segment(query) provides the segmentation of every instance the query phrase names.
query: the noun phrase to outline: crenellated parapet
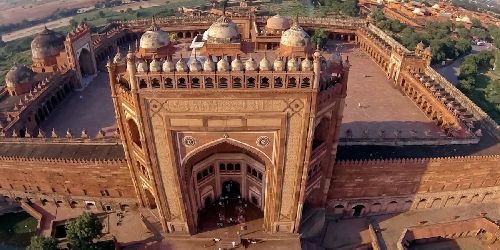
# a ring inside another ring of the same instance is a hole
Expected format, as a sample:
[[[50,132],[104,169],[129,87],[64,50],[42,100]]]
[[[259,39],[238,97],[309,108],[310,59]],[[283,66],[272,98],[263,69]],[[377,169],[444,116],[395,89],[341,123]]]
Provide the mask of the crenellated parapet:
[[[0,156],[0,160],[5,163],[15,162],[19,164],[28,163],[34,163],[36,162],[46,164],[64,164],[66,165],[71,164],[84,165],[82,166],[89,165],[107,165],[111,166],[114,165],[118,166],[122,166],[126,164],[126,160],[124,159],[81,159],[77,158],[69,159],[54,158],[40,157],[33,157],[11,156]]]
[[[427,167],[427,164],[442,163],[444,162],[449,163],[459,163],[482,161],[486,161],[491,162],[500,161],[500,155],[486,155],[484,156],[464,156],[448,157],[426,158],[406,158],[396,159],[392,158],[386,159],[376,159],[346,160],[340,160],[336,161],[335,166],[338,167],[374,166],[378,165],[382,166],[393,165],[406,165],[414,167]]]
[[[0,142],[8,142],[31,143],[67,143],[108,144],[116,144],[119,140],[119,133],[118,129],[111,132],[107,132],[102,129],[95,135],[90,135],[86,129],[84,129],[80,132],[74,132],[70,129],[63,131],[56,131],[54,128],[50,131],[44,131],[40,129],[33,131],[24,128],[19,130],[15,129],[8,132],[0,131]]]
[[[85,23],[79,24],[76,28],[69,32],[66,38],[66,41],[75,41],[79,39],[84,36],[90,32],[90,27]]]

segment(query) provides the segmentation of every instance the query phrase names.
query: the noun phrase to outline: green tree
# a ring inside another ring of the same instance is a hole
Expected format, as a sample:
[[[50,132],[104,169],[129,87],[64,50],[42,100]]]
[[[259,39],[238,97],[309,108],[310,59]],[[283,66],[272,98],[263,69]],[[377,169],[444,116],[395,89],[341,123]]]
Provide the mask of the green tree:
[[[327,40],[327,36],[326,32],[322,29],[315,29],[313,36],[311,37],[311,41],[314,47],[316,47],[318,44],[321,48],[325,44]]]
[[[455,44],[455,47],[459,55],[463,55],[471,51],[472,47],[471,46],[470,39],[460,38],[459,38]]]
[[[498,80],[491,81],[489,85],[487,87],[485,91],[485,96],[487,100],[491,103],[493,103],[498,110],[500,110],[500,79],[496,79]]]
[[[459,88],[463,91],[467,92],[472,90],[474,87],[475,83],[475,79],[472,77],[466,77],[468,78],[460,79],[459,82]]]
[[[95,244],[92,242],[96,239],[100,237],[103,227],[96,214],[84,212],[83,214],[73,220],[68,221],[66,224],[66,228],[67,236],[68,240],[71,245],[73,250],[86,250],[91,249]]]
[[[471,29],[471,33],[472,35],[477,37],[482,40],[485,40],[487,38],[488,34],[483,28],[479,28],[473,27]]]
[[[101,18],[105,17],[105,15],[104,11],[100,10],[98,13],[98,14]]]
[[[71,26],[71,27],[76,28],[78,26],[78,22],[76,20],[72,19],[69,21],[69,22]]]
[[[482,25],[479,19],[475,18],[472,18],[471,21],[472,27],[478,28],[482,28]]]
[[[457,27],[455,31],[458,34],[459,38],[470,38],[470,34],[469,30],[464,27]]]
[[[30,245],[27,248],[27,250],[57,250],[59,249],[56,242],[54,238],[50,237],[37,236],[33,236],[30,241]]]

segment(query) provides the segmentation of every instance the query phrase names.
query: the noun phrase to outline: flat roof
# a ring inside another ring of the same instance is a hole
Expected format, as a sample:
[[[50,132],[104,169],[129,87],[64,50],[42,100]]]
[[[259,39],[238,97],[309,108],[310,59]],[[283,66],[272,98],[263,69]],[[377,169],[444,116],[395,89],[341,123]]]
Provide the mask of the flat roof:
[[[58,159],[65,159],[72,160],[70,159],[87,160],[124,160],[125,157],[123,148],[121,144],[91,144],[81,143],[82,144],[59,143],[0,143],[0,156],[7,157],[18,157],[33,158],[37,159],[41,158]]]
[[[401,158],[427,158],[446,157],[465,156],[496,155],[500,155],[500,141],[488,133],[484,133],[478,144],[456,145],[451,144],[447,145],[426,146],[379,146],[375,145],[363,146],[338,146],[336,160],[380,159]]]

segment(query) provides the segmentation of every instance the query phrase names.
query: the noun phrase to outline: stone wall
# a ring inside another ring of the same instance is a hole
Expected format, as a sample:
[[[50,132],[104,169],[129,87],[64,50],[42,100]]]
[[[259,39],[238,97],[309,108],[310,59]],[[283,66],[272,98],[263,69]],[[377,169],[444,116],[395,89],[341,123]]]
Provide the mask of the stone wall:
[[[21,201],[39,202],[43,200],[50,201],[56,201],[56,203],[70,203],[78,200],[95,202],[104,200],[129,203],[134,201],[136,196],[133,185],[126,162],[117,160],[111,161],[90,161],[34,159],[22,158],[13,158],[1,157],[0,164],[0,194],[14,200]]]
[[[500,126],[485,112],[472,101],[453,85],[440,74],[430,67],[425,69],[425,73],[433,78],[449,93],[462,105],[470,112],[473,114],[475,119],[481,122],[483,128],[490,132],[496,137],[500,139]]]
[[[492,201],[500,198],[500,169],[497,165],[500,161],[500,155],[494,156],[459,157],[449,158],[380,160],[348,161],[339,161],[335,163],[332,183],[330,187],[328,208],[330,212],[346,215],[352,215],[352,207],[359,205],[363,206],[362,215],[396,212],[412,209],[435,208],[462,205],[468,203],[476,203]]]

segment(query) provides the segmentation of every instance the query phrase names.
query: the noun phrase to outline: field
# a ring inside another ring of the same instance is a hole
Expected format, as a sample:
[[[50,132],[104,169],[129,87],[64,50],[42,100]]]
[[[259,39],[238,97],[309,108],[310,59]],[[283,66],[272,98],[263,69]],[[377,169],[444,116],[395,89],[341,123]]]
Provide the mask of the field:
[[[7,214],[0,216],[0,249],[3,249],[4,245],[8,245],[6,246],[7,250],[9,246],[16,247],[25,247],[29,245],[30,239],[35,233],[38,221],[25,212],[21,212],[19,213],[13,213]]]
[[[24,1],[10,1],[6,3],[1,3],[0,14],[0,24],[6,24],[20,22],[26,19],[36,19],[45,17],[53,13],[57,9],[65,9],[87,7],[92,6],[100,0],[54,0],[34,1],[26,0]]]
[[[145,3],[136,3],[132,5],[121,6],[110,9],[95,10],[90,12],[81,14],[74,17],[74,20],[78,22],[85,21],[92,26],[98,27],[106,25],[112,21],[125,20],[129,20],[147,18],[154,16],[158,17],[162,17],[178,15],[177,8],[184,6],[194,6],[206,3],[206,0],[169,0],[171,1],[163,1],[163,4],[159,6],[154,6],[155,5],[154,1],[147,2],[148,6],[153,5],[153,7],[145,8],[141,5],[136,4],[147,4]],[[168,4],[164,3],[168,2]]]

